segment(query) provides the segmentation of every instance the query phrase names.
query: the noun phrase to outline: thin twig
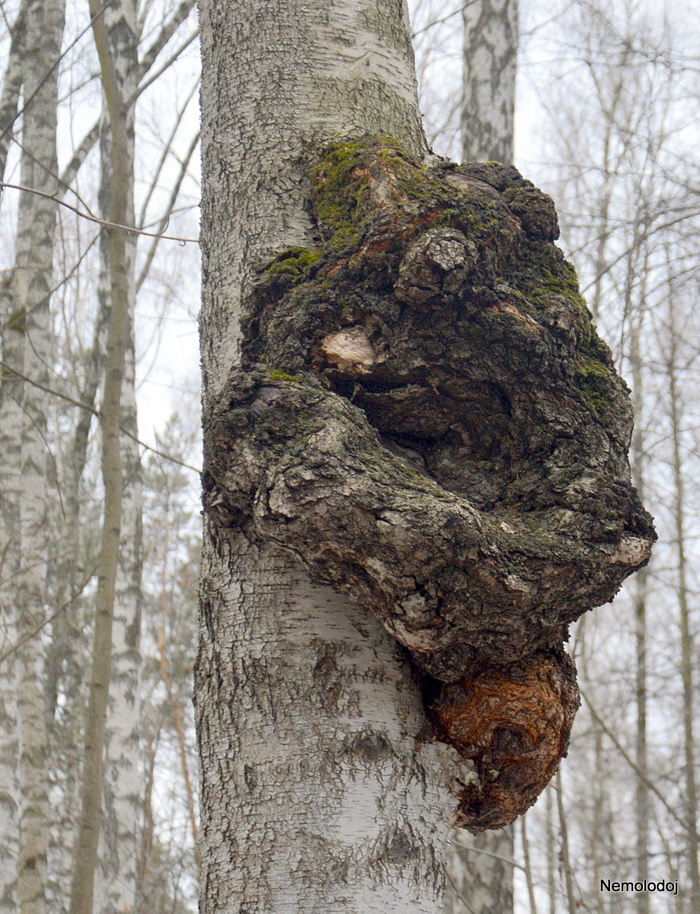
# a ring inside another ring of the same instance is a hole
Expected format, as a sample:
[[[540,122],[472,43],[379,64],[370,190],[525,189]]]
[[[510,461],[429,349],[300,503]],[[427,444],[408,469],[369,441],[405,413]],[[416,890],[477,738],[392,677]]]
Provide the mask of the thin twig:
[[[7,371],[29,384],[49,394],[64,400],[71,404],[89,412],[100,419],[100,413],[96,408],[31,379],[6,363],[0,360],[0,367],[3,371]],[[120,431],[140,446],[149,451],[167,460],[190,470],[200,475],[201,470],[175,457],[149,445],[140,439],[124,427],[120,425]]]
[[[645,776],[619,742],[613,733],[606,725],[595,709],[585,692],[581,689],[581,695],[587,705],[592,716],[604,732],[611,740],[624,759],[635,772],[640,779],[655,795],[660,801],[666,810],[679,825],[685,830],[687,829],[687,823],[682,820],[673,810],[660,792],[655,786],[652,781]]]
[[[74,602],[75,598],[81,594],[95,573],[97,567],[93,565],[93,568],[78,589],[77,593],[71,595],[71,597],[37,627],[28,633],[18,642],[2,654],[0,654],[0,664],[18,651],[26,642],[34,638],[50,623],[69,607]]]
[[[60,205],[72,211],[82,218],[107,228],[116,228],[132,234],[143,235],[164,240],[173,240],[183,244],[188,243],[199,244],[199,239],[165,235],[146,231],[122,224],[100,219],[82,212],[75,207],[58,198],[55,194],[51,194],[21,185],[2,182],[0,188],[10,188],[44,197],[53,200]]]

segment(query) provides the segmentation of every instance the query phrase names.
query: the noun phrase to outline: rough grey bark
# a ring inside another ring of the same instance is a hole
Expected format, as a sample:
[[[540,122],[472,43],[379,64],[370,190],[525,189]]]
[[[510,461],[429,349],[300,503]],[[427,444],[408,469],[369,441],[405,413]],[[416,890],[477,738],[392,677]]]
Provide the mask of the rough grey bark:
[[[513,158],[513,146],[516,64],[518,44],[518,0],[469,0],[463,7],[464,42],[463,47],[463,95],[461,111],[462,154],[464,161],[495,161],[510,165]]]

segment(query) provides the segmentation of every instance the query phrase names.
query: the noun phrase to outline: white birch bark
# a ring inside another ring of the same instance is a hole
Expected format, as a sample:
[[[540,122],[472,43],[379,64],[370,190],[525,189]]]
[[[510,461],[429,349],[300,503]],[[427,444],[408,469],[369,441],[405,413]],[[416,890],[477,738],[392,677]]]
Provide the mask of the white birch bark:
[[[463,6],[464,35],[463,56],[463,97],[461,113],[463,161],[498,161],[509,165],[513,158],[513,142],[516,64],[518,40],[518,0],[471,0]]]
[[[9,315],[3,338],[4,381],[2,415],[3,482],[9,482],[3,506],[4,526],[2,547],[9,564],[3,570],[2,600],[5,612],[15,613],[15,634],[18,645],[15,670],[19,805],[19,836],[10,835],[9,850],[16,848],[16,899],[7,883],[0,887],[3,909],[12,909],[13,900],[21,914],[40,914],[44,911],[49,818],[46,717],[44,694],[44,655],[41,640],[30,636],[44,620],[47,552],[46,449],[46,395],[38,388],[11,373],[13,369],[37,383],[47,383],[50,361],[49,308],[56,213],[55,202],[26,192],[20,197],[16,257],[9,289]],[[22,82],[25,102],[23,113],[21,183],[50,195],[55,192],[57,73],[52,67],[60,52],[65,14],[63,0],[37,0],[26,7]]]
[[[202,913],[298,912],[438,912],[442,907],[444,845],[452,798],[450,778],[459,771],[453,749],[421,740],[425,723],[421,695],[402,652],[376,621],[333,592],[313,584],[284,550],[257,546],[205,519],[200,640],[195,692],[202,775]],[[391,134],[421,155],[423,147],[404,3],[339,0],[335,3],[256,0],[240,5],[207,0],[202,3],[204,196],[203,201],[204,294],[201,321],[205,401],[219,391],[238,358],[240,303],[257,265],[288,245],[314,245],[305,208],[304,149],[336,135]]]

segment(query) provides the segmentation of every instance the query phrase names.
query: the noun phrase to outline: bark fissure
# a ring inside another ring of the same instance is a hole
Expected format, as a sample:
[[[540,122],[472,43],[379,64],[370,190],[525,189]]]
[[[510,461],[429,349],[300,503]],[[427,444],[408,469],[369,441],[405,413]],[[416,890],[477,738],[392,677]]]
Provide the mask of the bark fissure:
[[[206,414],[205,507],[218,526],[242,529],[250,540],[290,549],[316,582],[345,593],[381,620],[426,677],[426,698],[439,736],[475,762],[480,781],[463,792],[459,822],[472,828],[501,827],[533,803],[565,752],[578,697],[573,667],[562,650],[570,621],[613,597],[625,578],[647,561],[655,534],[631,484],[627,454],[633,424],[627,388],[616,374],[609,350],[597,335],[571,269],[552,243],[559,230],[552,201],[509,166],[438,166],[428,171],[389,140],[335,145],[312,171],[311,212],[316,248],[290,248],[268,265],[244,305],[242,363]]]

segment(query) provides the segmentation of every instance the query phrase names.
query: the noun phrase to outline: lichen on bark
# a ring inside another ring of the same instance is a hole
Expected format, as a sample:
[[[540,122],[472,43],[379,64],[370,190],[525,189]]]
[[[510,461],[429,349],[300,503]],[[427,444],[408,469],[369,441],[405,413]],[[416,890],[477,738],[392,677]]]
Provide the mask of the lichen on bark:
[[[480,783],[463,794],[459,823],[475,829],[502,826],[532,804],[565,752],[577,701],[574,668],[562,650],[569,624],[590,608],[612,599],[624,579],[648,560],[655,533],[631,483],[627,454],[633,424],[628,389],[616,373],[609,348],[598,338],[572,269],[554,243],[559,233],[553,202],[509,165],[421,164],[386,138],[335,144],[310,170],[309,204],[318,246],[285,250],[263,270],[245,305],[242,359],[221,395],[205,416],[208,460],[204,474],[205,504],[224,526],[243,527],[248,538],[278,542],[304,562],[313,580],[350,594],[403,644],[426,683],[426,705],[437,734],[475,762]]]

